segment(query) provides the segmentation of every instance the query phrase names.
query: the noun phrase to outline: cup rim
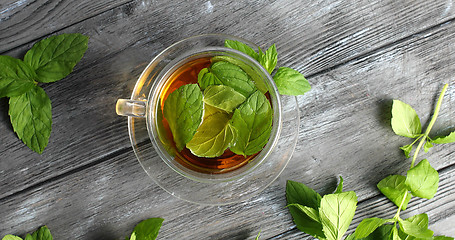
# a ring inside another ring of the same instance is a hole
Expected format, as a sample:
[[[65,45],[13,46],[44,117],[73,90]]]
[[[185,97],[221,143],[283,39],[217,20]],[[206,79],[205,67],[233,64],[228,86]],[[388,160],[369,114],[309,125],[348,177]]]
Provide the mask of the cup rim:
[[[282,121],[280,96],[272,77],[256,60],[244,53],[227,47],[204,47],[193,51],[189,51],[170,62],[166,66],[160,73],[153,84],[149,92],[147,99],[147,109],[146,118],[147,128],[150,139],[162,161],[163,161],[174,171],[185,177],[195,181],[204,182],[222,182],[231,181],[242,177],[253,171],[266,160],[277,144],[280,134]],[[208,52],[225,52],[237,55],[253,64],[265,77],[269,91],[273,91],[274,98],[272,102],[273,108],[273,121],[271,134],[267,143],[259,153],[259,154],[243,166],[228,172],[219,174],[203,173],[189,169],[176,161],[167,151],[159,139],[154,115],[157,110],[158,100],[161,89],[166,82],[166,76],[169,76],[175,69],[172,67],[190,56]],[[163,50],[159,55],[152,60],[142,73],[140,79],[147,75],[148,70],[153,64],[157,60],[168,51],[172,50],[173,48],[189,39],[192,40],[195,38],[208,36],[206,35],[201,35],[188,38],[180,41]],[[226,39],[232,39],[232,37],[226,35]]]

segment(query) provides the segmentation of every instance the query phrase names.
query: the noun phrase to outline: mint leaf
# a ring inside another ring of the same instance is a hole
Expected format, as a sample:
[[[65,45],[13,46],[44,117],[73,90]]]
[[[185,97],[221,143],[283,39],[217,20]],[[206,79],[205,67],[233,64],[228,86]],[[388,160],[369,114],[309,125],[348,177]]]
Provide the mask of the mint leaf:
[[[453,132],[452,132],[447,136],[441,137],[437,137],[431,141],[432,143],[439,144],[451,143],[455,142],[455,131]]]
[[[204,94],[203,101],[207,104],[229,112],[231,112],[246,100],[246,97],[241,94],[237,92],[232,88],[228,86],[222,85],[212,85],[205,88]]]
[[[368,236],[378,228],[387,222],[387,220],[379,218],[366,218],[368,219],[363,219],[356,229],[355,233],[355,237],[358,238],[364,238]]]
[[[198,75],[198,83],[201,89],[201,90],[205,90],[208,86],[213,85],[220,85],[223,83],[211,72],[210,72],[208,68],[205,68],[201,70]]]
[[[410,144],[408,145],[406,145],[399,148],[402,149],[404,151],[406,158],[409,158],[410,156],[410,152],[412,151],[412,147],[414,147]]]
[[[246,54],[250,56],[254,59],[258,61],[259,59],[258,53],[250,47],[247,45],[241,42],[232,40],[225,40],[224,46],[229,48],[237,50]]]
[[[377,185],[378,189],[398,207],[399,207],[402,201],[405,194],[408,190],[406,184],[405,185],[406,178],[405,176],[397,175],[391,175],[381,180]],[[405,210],[409,201],[411,198],[411,194],[407,194],[405,201],[402,206],[402,210]]]
[[[51,234],[49,228],[48,230],[47,226],[42,226],[44,227],[41,227],[32,234],[32,238],[35,240],[52,240],[53,238]]]
[[[3,237],[2,240],[22,240],[22,238],[12,235],[7,235]]]
[[[436,236],[432,238],[434,239],[432,240],[454,240],[454,238],[453,237],[441,236]]]
[[[414,109],[409,105],[405,103],[398,100],[393,100],[392,111],[392,116],[391,123],[393,131],[398,135],[411,138],[415,138],[420,136],[421,132],[421,124],[418,116]]]
[[[319,193],[308,187],[305,184],[289,180],[288,179],[286,186],[286,194],[287,202],[288,204],[292,204],[296,203],[301,205],[310,207],[311,208],[318,209],[322,198]]]
[[[182,86],[170,94],[165,101],[163,110],[164,116],[168,122],[178,151],[181,151],[184,147],[193,137],[202,120],[203,106],[202,97],[202,93],[197,85],[198,84],[188,84]]]
[[[314,221],[316,222],[320,222],[319,215],[319,213],[317,209],[311,208],[307,206],[299,205],[301,204],[293,203],[295,204],[290,204],[286,206],[289,207],[294,207],[299,210],[303,213],[305,214]]]
[[[311,208],[318,209],[322,198],[319,194],[312,189],[301,183],[288,180],[286,186],[286,196],[288,204],[297,204]],[[322,230],[322,225],[319,221],[315,221],[307,215],[294,207],[290,207],[289,210],[298,229],[317,238],[323,239],[325,238],[324,234]]]
[[[340,181],[334,193],[341,193],[343,189],[343,179],[340,175]]]
[[[36,75],[34,71],[26,64],[22,61],[18,59],[8,56],[0,55],[0,98],[5,96],[10,97],[18,96],[28,91],[35,86],[34,80],[36,79]]]
[[[400,230],[404,232],[404,233],[417,238],[431,238],[433,235],[433,231],[432,231],[428,229],[428,216],[425,214],[419,214],[404,220],[399,219]]]
[[[323,231],[327,239],[328,240],[341,240],[344,234],[347,230],[354,216],[356,208],[357,202],[357,195],[352,191],[334,194],[330,194],[323,196],[319,210],[319,214],[321,222],[323,227]]]
[[[247,97],[257,90],[254,83],[250,78],[240,67],[234,64],[228,62],[220,61],[221,62],[216,62],[211,65],[210,70],[220,81],[224,85],[231,87],[236,91]]]
[[[42,88],[36,86],[22,95],[10,98],[9,103],[9,113],[12,125],[14,130],[20,139],[32,150],[41,154],[46,146],[47,146],[51,131],[52,120],[51,103],[49,98]]]
[[[287,95],[294,95],[292,96],[302,95],[307,92],[312,88],[309,83],[303,75],[297,71],[293,69],[285,67],[280,67],[275,74],[273,78],[280,94]]]
[[[244,71],[247,73],[250,78],[254,81],[256,88],[265,94],[268,90],[264,80],[262,78],[253,68],[242,61],[228,56],[216,56],[211,59],[212,62],[225,61],[234,64],[238,66]],[[212,84],[210,85],[214,85],[216,84]],[[221,84],[221,81],[220,83],[217,84]]]
[[[430,151],[428,150],[433,147],[432,143],[430,141],[426,141],[424,145],[424,151],[426,152]]]
[[[271,45],[268,50],[264,53],[259,49],[259,56],[258,60],[261,65],[271,74],[275,68],[277,64],[277,52],[275,44]]]
[[[399,240],[398,235],[396,227],[393,225],[383,225],[379,227],[366,237],[362,238],[357,238],[357,237],[354,239],[361,240]],[[395,234],[395,239],[394,237]]]
[[[164,219],[160,218],[151,218],[146,220],[145,220],[136,225],[134,229],[130,239],[133,240],[137,239],[138,240],[155,240],[162,225],[162,223]]]
[[[433,198],[437,190],[439,181],[439,175],[437,171],[429,164],[428,160],[424,159],[411,169],[407,173],[407,177],[405,183],[411,191],[413,195],[418,197],[430,199]]]
[[[27,234],[25,238],[25,240],[36,240],[29,234]]]
[[[230,117],[227,113],[217,112],[219,113],[212,114],[204,120],[197,130],[194,136],[186,145],[189,150],[195,155],[201,157],[216,157],[221,156],[224,152],[229,146],[233,138],[232,130],[229,124]]]
[[[57,81],[65,77],[70,73],[71,73],[74,67],[81,59],[87,49],[88,37],[81,34],[61,34],[44,39],[35,44],[26,54],[24,58],[24,62],[30,65],[37,75],[37,81],[42,82],[52,82]]]
[[[266,97],[261,92],[256,91],[243,103],[235,110],[230,124],[234,130],[234,137],[233,144],[230,148],[231,151],[237,154],[247,156],[259,152],[267,142],[270,136],[272,125],[273,112],[271,108],[270,103]]]

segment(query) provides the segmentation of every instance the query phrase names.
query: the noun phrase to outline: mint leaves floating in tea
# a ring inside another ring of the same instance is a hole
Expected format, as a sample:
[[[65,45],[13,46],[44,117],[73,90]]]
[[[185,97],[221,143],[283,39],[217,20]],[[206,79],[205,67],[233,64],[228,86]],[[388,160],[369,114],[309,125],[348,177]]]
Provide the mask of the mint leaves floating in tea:
[[[241,60],[228,56],[215,56],[210,59],[209,65],[198,70],[197,79],[197,84],[191,83],[181,86],[171,93],[164,102],[164,118],[168,123],[177,151],[181,151],[185,148],[189,149],[193,155],[198,157],[215,158],[225,154],[228,149],[234,154],[246,157],[256,154],[262,150],[269,140],[272,128],[273,112],[270,100],[266,97],[268,90],[266,83],[253,67]],[[277,55],[276,46],[272,45],[265,53],[259,48],[257,52],[247,45],[238,41],[226,40],[225,47],[233,48],[247,54],[259,63],[271,74],[277,65]],[[279,90],[293,95],[302,94],[310,89],[309,84],[301,74],[294,70],[288,74],[288,68],[281,68],[286,70],[279,70],[275,81],[281,86]],[[301,89],[293,92],[285,90],[291,86]],[[188,82],[196,82],[195,79]]]
[[[51,102],[49,98],[42,88],[38,86],[38,82],[47,83],[57,81],[67,76],[73,69],[83,56],[87,48],[88,37],[80,34],[61,34],[44,39],[34,45],[26,54],[23,61],[8,56],[0,55],[0,97],[10,97],[9,106],[9,113],[12,125],[14,130],[20,139],[31,149],[36,152],[41,154],[47,145],[50,136],[52,123]]]
[[[171,129],[177,149],[181,151],[184,147],[193,137],[199,125],[200,125],[203,111],[202,98],[202,93],[197,85],[198,84],[189,84],[181,87],[169,95],[164,105],[164,116],[167,120]]]

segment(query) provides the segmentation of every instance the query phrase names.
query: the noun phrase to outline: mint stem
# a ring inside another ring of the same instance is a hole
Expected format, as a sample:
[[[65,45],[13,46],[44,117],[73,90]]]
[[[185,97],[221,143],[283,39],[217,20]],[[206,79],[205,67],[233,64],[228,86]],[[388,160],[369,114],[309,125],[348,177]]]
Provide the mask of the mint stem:
[[[415,161],[420,150],[428,136],[430,131],[434,124],[439,113],[440,107],[442,103],[443,98],[448,87],[448,84],[445,84],[442,90],[437,103],[433,116],[425,132],[424,136],[420,141],[414,154],[413,157],[410,168],[413,168],[415,163]]]
[[[443,98],[448,87],[448,84],[445,84],[438,99],[434,113],[430,122],[424,134],[422,139],[421,139],[413,156],[410,169],[411,168],[413,168],[417,157],[419,152],[425,141],[428,137],[430,131],[434,124],[439,113]],[[401,202],[396,214],[395,213],[394,219],[398,220],[399,218],[400,212],[407,196],[408,195],[408,191],[406,191]],[[422,137],[421,135],[419,138]]]

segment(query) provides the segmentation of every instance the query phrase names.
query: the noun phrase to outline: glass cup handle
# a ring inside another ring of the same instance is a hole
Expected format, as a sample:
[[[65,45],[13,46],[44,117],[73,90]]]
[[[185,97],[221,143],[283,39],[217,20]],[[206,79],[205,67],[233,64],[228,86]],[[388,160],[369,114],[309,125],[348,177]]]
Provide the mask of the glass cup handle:
[[[145,118],[146,114],[146,107],[147,101],[145,100],[138,100],[122,99],[118,99],[116,105],[116,112],[118,115]]]

